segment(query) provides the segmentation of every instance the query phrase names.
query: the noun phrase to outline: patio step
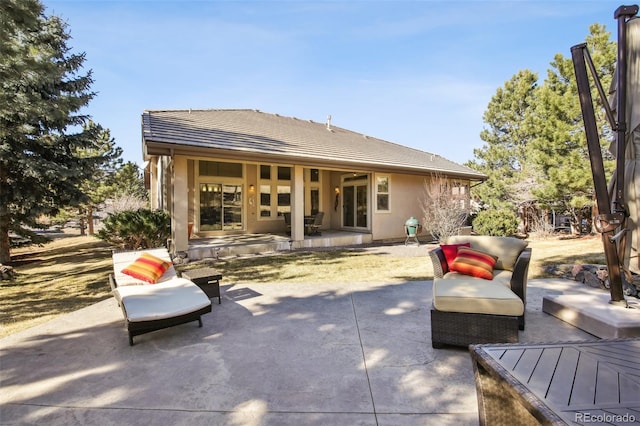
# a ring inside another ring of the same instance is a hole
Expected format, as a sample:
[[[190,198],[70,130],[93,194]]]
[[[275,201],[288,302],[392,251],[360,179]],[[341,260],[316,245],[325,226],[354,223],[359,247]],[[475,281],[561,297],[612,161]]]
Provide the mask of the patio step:
[[[299,249],[348,246],[372,243],[372,234],[332,231],[323,231],[321,235],[307,236],[301,241],[292,241],[289,236],[270,234],[254,234],[230,235],[218,237],[193,239],[189,241],[188,256],[190,261],[248,255],[269,253]]]
[[[245,235],[240,235],[234,238],[227,236],[223,238],[211,238],[192,240],[190,242],[188,252],[188,258],[192,261],[206,259],[214,259],[228,257],[268,253],[280,251],[287,251],[291,249],[290,239],[279,236],[255,235],[251,236]]]
[[[313,248],[334,247],[367,244],[372,242],[372,238],[371,234],[356,233],[338,232],[333,233],[329,231],[330,232],[323,232],[324,235],[308,237],[300,241],[291,241],[291,249]]]

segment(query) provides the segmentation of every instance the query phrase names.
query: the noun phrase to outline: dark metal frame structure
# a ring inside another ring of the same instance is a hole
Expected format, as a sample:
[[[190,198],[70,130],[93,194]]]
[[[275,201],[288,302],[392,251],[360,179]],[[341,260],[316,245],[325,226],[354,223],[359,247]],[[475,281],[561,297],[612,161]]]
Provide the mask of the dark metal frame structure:
[[[621,256],[617,247],[624,247],[623,242],[627,231],[626,224],[629,213],[624,199],[625,135],[627,128],[626,118],[627,80],[627,50],[626,23],[638,14],[638,5],[631,6],[621,6],[614,12],[614,17],[618,22],[618,41],[616,74],[617,82],[617,101],[615,118],[608,103],[585,43],[573,46],[571,50],[590,159],[598,212],[594,219],[596,230],[601,233],[610,281],[611,304],[627,306],[623,291],[621,269]],[[587,65],[606,111],[607,117],[616,137],[616,156],[615,189],[612,197],[610,197],[605,176],[603,161],[588,75]]]

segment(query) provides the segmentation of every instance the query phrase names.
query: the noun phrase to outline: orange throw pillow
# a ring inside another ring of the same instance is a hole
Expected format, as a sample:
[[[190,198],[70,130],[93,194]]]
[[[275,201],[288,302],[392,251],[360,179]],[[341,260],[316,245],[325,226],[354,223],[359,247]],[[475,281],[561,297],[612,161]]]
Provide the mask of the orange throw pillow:
[[[489,280],[493,280],[493,269],[498,258],[489,254],[469,248],[458,248],[458,253],[455,259],[450,266],[450,271],[454,271],[459,273]]]
[[[155,284],[162,275],[168,270],[171,265],[171,263],[147,253],[142,253],[140,257],[131,264],[121,271],[123,273],[140,280],[153,284]]]

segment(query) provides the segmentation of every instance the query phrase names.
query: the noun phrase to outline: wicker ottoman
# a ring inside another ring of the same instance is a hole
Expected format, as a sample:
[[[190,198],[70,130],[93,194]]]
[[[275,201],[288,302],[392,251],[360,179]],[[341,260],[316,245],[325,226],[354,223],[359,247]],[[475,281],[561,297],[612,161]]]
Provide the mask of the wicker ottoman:
[[[221,305],[221,296],[219,282],[222,278],[222,274],[214,268],[199,268],[197,269],[193,269],[182,272],[182,277],[191,281],[201,288],[209,298],[217,297]]]

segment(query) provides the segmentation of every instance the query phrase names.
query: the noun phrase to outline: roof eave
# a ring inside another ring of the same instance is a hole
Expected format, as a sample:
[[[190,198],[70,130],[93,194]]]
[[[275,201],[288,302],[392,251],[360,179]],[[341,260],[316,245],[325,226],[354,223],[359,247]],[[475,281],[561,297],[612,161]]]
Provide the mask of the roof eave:
[[[381,173],[401,173],[417,175],[433,174],[440,173],[448,176],[475,181],[485,181],[488,177],[480,173],[450,170],[434,167],[415,167],[396,164],[389,164],[369,162],[349,161],[299,155],[276,154],[264,152],[257,152],[249,150],[232,150],[153,141],[145,138],[144,145],[145,160],[152,156],[167,156],[176,155],[214,157],[222,159],[236,160],[241,159],[246,162],[262,162],[269,161],[287,164],[303,164],[308,167],[314,167],[328,169],[342,169],[352,171],[371,171]]]

